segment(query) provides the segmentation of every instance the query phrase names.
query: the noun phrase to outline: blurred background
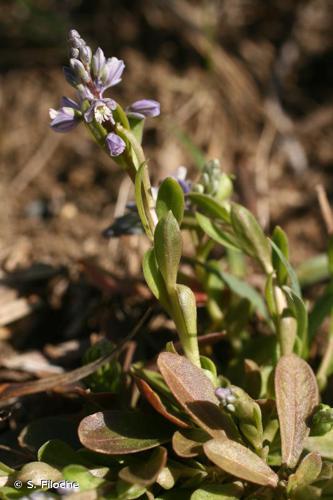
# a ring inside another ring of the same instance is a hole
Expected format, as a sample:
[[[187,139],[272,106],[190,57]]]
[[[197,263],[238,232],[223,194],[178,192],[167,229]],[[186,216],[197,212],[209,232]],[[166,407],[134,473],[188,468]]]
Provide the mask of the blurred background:
[[[187,166],[193,179],[206,159],[220,158],[223,170],[235,176],[235,198],[254,212],[267,232],[277,223],[286,230],[291,243],[291,260],[295,264],[326,250],[327,238],[317,199],[316,186],[322,183],[332,201],[333,155],[333,0],[120,0],[0,0],[0,146],[1,150],[0,183],[0,382],[19,382],[77,367],[90,343],[105,337],[116,342],[136,324],[151,300],[140,274],[144,237],[136,236],[107,240],[101,234],[123,210],[134,194],[127,178],[92,141],[83,126],[68,134],[56,134],[49,129],[48,108],[57,108],[62,94],[73,98],[73,90],[63,79],[62,66],[67,63],[67,31],[74,27],[93,48],[101,46],[107,55],[125,59],[126,67],[122,83],[112,90],[112,96],[125,105],[142,98],[158,99],[161,104],[161,117],[147,121],[144,145],[155,185],[182,165]],[[154,314],[128,358],[150,359],[175,335],[173,325],[155,304]],[[15,408],[14,428],[43,414],[46,408],[52,414],[63,410],[63,401],[42,394]],[[263,282],[251,271],[249,281],[260,286]],[[13,436],[10,431],[6,438],[9,444]]]
[[[79,258],[96,258],[111,271],[138,273],[139,261],[135,259],[140,241],[136,238],[125,238],[128,252],[119,252],[119,243],[105,241],[100,234],[124,208],[127,199],[132,198],[130,187],[122,172],[95,146],[82,127],[66,135],[52,133],[49,128],[48,107],[58,107],[61,95],[73,96],[73,90],[63,79],[62,67],[67,61],[66,37],[69,28],[76,28],[93,47],[101,46],[107,55],[124,58],[126,66],[122,84],[113,89],[113,96],[125,105],[143,97],[158,99],[161,103],[161,117],[148,121],[144,143],[155,183],[176,170],[179,165],[186,165],[194,176],[203,159],[220,158],[223,170],[236,175],[237,197],[253,211],[267,230],[277,223],[284,227],[292,241],[292,260],[296,262],[325,248],[325,236],[316,198],[315,185],[323,182],[330,196],[333,158],[333,60],[333,4],[331,0],[269,0],[211,0],[201,1],[179,0],[94,0],[1,0],[0,18],[1,70],[0,93],[1,174],[0,185],[0,258],[7,271],[22,267],[34,260],[52,264],[71,265]]]

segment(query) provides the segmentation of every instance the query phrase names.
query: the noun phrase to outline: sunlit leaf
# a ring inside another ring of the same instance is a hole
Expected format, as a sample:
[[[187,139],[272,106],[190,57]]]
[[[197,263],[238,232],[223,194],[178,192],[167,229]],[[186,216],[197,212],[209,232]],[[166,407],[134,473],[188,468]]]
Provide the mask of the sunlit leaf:
[[[196,220],[201,229],[212,239],[217,243],[225,247],[230,249],[239,250],[239,245],[238,247],[237,242],[233,236],[220,228],[208,217],[198,212],[195,215]]]
[[[143,226],[148,237],[153,241],[153,236],[151,231],[147,212],[147,208],[145,205],[146,195],[144,191],[144,187],[143,180],[144,177],[147,173],[147,168],[148,168],[146,164],[142,164],[139,168],[136,174],[135,183],[135,197],[137,209]]]
[[[42,462],[31,462],[24,465],[20,471],[16,475],[16,479],[21,481],[24,483],[31,481],[35,486],[40,486],[43,480],[58,481],[62,479],[62,475],[60,471],[54,467],[46,463]]]
[[[156,447],[170,439],[172,435],[172,430],[158,417],[148,414],[144,414],[136,410],[121,411],[113,410],[108,411],[99,412],[84,418],[81,422],[79,426],[78,432],[81,443],[87,448],[97,452],[109,454],[125,454],[132,453]]]
[[[281,357],[276,367],[275,376],[275,388],[277,408],[280,426],[282,453],[282,461],[289,467],[295,467],[302,452],[305,440],[309,433],[308,420],[319,400],[317,382],[314,374],[311,368],[304,360],[293,354]]]
[[[322,467],[322,462],[320,454],[317,452],[311,452],[303,458],[297,469],[295,473],[289,476],[288,483],[288,492],[296,488],[309,485],[317,479],[321,471]]]
[[[96,475],[94,474],[88,469],[82,465],[70,464],[63,469],[63,475],[65,480],[72,482],[76,482],[79,484],[80,492],[90,490],[97,488],[105,482],[104,477],[108,472],[108,468],[102,468],[98,471]]]
[[[183,191],[181,187],[177,181],[171,177],[169,177],[164,180],[160,186],[158,191],[158,195],[156,205],[156,211],[159,219],[167,215],[170,210],[172,212],[179,225],[181,224],[183,218],[184,212],[184,195]]]
[[[231,437],[238,438],[237,430],[233,427],[228,417],[222,412],[218,406],[219,402],[215,394],[215,390],[213,384],[201,369],[195,366],[185,357],[172,353],[162,352],[158,358],[158,366],[166,382],[174,396],[197,423],[213,437],[225,437],[226,433]]]
[[[220,484],[207,484],[200,486],[200,488],[193,492],[191,496],[191,500],[238,500],[241,496],[243,492],[243,487],[240,483],[234,482],[236,483]]]
[[[64,467],[69,464],[73,463],[86,466],[88,467],[92,465],[87,459],[76,452],[65,442],[57,439],[51,440],[44,443],[38,451],[38,460],[50,464],[54,465],[58,467]]]
[[[289,256],[288,239],[286,233],[277,225],[273,231],[272,240],[279,249],[284,256],[288,262]],[[278,284],[282,286],[286,284],[286,280],[288,276],[288,271],[285,264],[277,254],[274,248],[273,249],[272,260],[273,266],[276,272],[277,276]]]
[[[244,252],[258,260],[265,270],[267,274],[271,273],[273,270],[271,260],[271,250],[269,242],[259,224],[251,212],[244,207],[235,203],[232,203],[231,212],[231,222],[236,235]]]
[[[230,223],[230,215],[227,209],[213,198],[211,196],[199,193],[192,192],[188,194],[188,198],[203,211],[205,215],[209,217],[218,219],[225,222]]]
[[[153,451],[150,457],[132,464],[131,464],[120,470],[118,474],[121,479],[128,482],[132,484],[138,484],[142,486],[148,486],[154,483],[158,475],[165,465],[167,458],[167,451],[164,447],[160,447]]]
[[[182,241],[179,226],[171,211],[169,211],[168,214],[160,219],[156,227],[154,235],[154,250],[158,267],[168,288],[174,287],[177,280],[177,276],[182,250]]]
[[[153,249],[149,249],[145,254],[142,262],[144,276],[147,283],[150,289],[153,294],[158,300],[166,310],[168,312],[170,308],[168,296],[163,278],[158,268],[156,261],[155,255]]]
[[[242,445],[234,441],[227,439],[213,439],[204,444],[204,451],[209,459],[223,470],[237,477],[258,484],[276,487],[278,482],[278,477],[272,469],[259,457],[249,449]]]
[[[295,294],[301,297],[301,291],[300,286],[297,275],[296,273],[283,253],[280,249],[275,243],[274,241],[270,240],[269,240],[277,256],[281,261],[288,273],[288,275],[290,279],[290,285]]]

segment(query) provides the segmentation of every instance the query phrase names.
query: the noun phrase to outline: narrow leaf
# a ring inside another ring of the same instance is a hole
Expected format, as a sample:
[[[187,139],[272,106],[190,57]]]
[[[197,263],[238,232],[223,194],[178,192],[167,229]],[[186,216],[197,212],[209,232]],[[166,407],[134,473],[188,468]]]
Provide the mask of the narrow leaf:
[[[272,240],[280,250],[288,262],[289,256],[288,239],[286,233],[277,225],[273,231]],[[272,261],[274,269],[276,270],[278,283],[281,287],[286,284],[286,280],[288,276],[288,271],[285,265],[276,253],[273,247]]]
[[[147,283],[150,289],[153,294],[162,305],[167,312],[169,312],[169,307],[168,296],[164,281],[162,276],[158,268],[156,261],[155,254],[152,248],[145,253],[142,264],[144,276]]]
[[[203,231],[212,239],[217,243],[227,248],[233,249],[239,251],[239,247],[234,237],[221,229],[212,220],[201,213],[197,212],[195,215],[198,224]]]
[[[227,439],[222,440],[218,439],[213,439],[204,444],[204,451],[209,459],[223,470],[237,477],[260,485],[276,487],[278,482],[278,477],[272,469],[259,457],[246,447],[234,441]]]
[[[285,267],[288,272],[288,274],[290,281],[290,285],[295,294],[301,297],[301,290],[297,275],[296,273],[283,253],[280,249],[275,243],[274,241],[270,240],[273,249],[282,263]]]
[[[192,192],[188,194],[188,198],[203,211],[205,215],[209,217],[219,219],[230,224],[230,215],[227,209],[213,198],[211,196],[199,193]]]
[[[271,249],[268,240],[259,224],[251,212],[244,207],[233,202],[231,210],[231,222],[236,235],[242,246],[242,249],[249,255],[257,259],[261,264],[267,274],[271,273],[273,270],[271,260]]]
[[[144,162],[139,168],[136,174],[135,181],[135,196],[136,204],[141,221],[145,231],[150,240],[153,240],[153,236],[151,232],[150,226],[145,205],[145,196],[143,182],[143,178],[147,171],[148,166]]]
[[[149,385],[146,381],[138,377],[135,377],[135,380],[140,392],[157,412],[165,418],[171,422],[179,427],[184,428],[188,428],[189,426],[188,424],[174,415],[170,413],[162,402],[160,397]]]
[[[82,444],[89,449],[101,453],[112,454],[123,454],[134,453],[156,447],[170,439],[172,434],[170,429],[160,418],[156,418],[155,415],[145,414],[135,410],[127,411],[109,410],[111,411],[99,412],[84,418],[81,422],[78,430],[79,438]]]
[[[177,221],[170,210],[167,215],[160,219],[156,227],[154,235],[154,249],[158,267],[162,275],[167,287],[174,287],[176,283],[178,270],[182,251],[182,243],[180,231]]]
[[[302,452],[305,440],[308,435],[310,430],[307,424],[310,416],[319,399],[317,383],[315,376],[310,366],[304,360],[293,354],[281,357],[276,367],[275,376],[275,388],[277,408],[280,426],[282,453],[282,461],[289,467],[295,467]]]
[[[184,212],[184,194],[182,189],[178,182],[174,178],[169,177],[164,180],[159,188],[157,200],[156,205],[156,209],[159,220],[160,219],[168,214],[169,210],[172,212],[179,225],[181,224],[183,218]]]
[[[163,352],[158,357],[158,366],[166,382],[174,396],[184,408],[189,413],[196,423],[214,437],[225,437],[226,433],[231,437],[237,438],[237,432],[232,426],[227,416],[222,412],[218,406],[219,402],[215,394],[214,386],[202,370],[191,363],[187,358],[173,353]]]

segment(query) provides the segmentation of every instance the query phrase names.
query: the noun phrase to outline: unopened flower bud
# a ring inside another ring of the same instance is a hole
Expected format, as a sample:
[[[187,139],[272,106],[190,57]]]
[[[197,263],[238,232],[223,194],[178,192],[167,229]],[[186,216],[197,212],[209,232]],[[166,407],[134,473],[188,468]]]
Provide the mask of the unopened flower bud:
[[[69,32],[68,36],[68,40],[71,41],[71,40],[76,38],[80,38],[80,35],[77,30],[73,29],[72,28]]]
[[[325,434],[331,430],[333,426],[333,408],[325,404],[320,404],[316,409],[313,415],[311,425],[311,436],[317,435],[317,436]]]
[[[78,78],[84,83],[88,83],[90,80],[90,76],[89,74],[84,67],[84,66],[80,60],[76,59],[72,58],[71,60],[70,58],[70,66],[73,71]]]
[[[82,62],[85,66],[90,66],[90,65],[92,58],[92,52],[90,47],[86,45],[80,47],[79,52],[80,58]]]
[[[70,58],[72,58],[77,59],[79,56],[79,49],[71,47],[69,51]]]
[[[75,87],[78,85],[79,81],[79,80],[71,67],[69,67],[65,66],[63,69],[64,75],[66,79],[66,80],[71,86]]]
[[[101,75],[103,71],[105,64],[105,58],[103,50],[101,48],[97,48],[97,49],[94,54],[92,60],[92,67],[93,73],[95,77],[100,78]]]

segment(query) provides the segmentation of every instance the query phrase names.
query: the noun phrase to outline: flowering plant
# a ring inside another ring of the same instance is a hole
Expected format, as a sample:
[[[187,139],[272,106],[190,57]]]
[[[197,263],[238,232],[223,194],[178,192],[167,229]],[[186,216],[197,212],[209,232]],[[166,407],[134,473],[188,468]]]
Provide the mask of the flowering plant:
[[[131,408],[124,409],[122,405],[92,413],[87,409],[78,426],[78,436],[84,448],[73,450],[65,441],[47,441],[38,451],[37,462],[26,464],[19,471],[0,465],[6,484],[2,489],[4,498],[14,498],[13,481],[25,482],[33,466],[35,486],[41,488],[41,477],[49,476],[77,482],[81,491],[90,491],[92,498],[127,500],[138,498],[207,500],[240,499],[286,499],[333,498],[333,409],[320,402],[320,394],[333,370],[331,359],[324,356],[316,377],[309,363],[316,330],[332,306],[331,287],[315,304],[310,319],[297,276],[290,264],[287,235],[277,226],[270,238],[266,237],[254,216],[244,207],[232,201],[233,183],[231,177],[222,172],[218,160],[208,161],[195,183],[189,181],[183,168],[173,177],[166,178],[156,190],[151,187],[147,162],[141,145],[145,118],[159,116],[160,107],[157,101],[142,99],[124,108],[111,97],[105,97],[105,92],[121,81],[125,62],[114,57],[107,59],[99,47],[94,54],[75,29],[69,32],[70,66],[65,69],[65,78],[77,91],[76,101],[63,96],[59,110],[50,109],[51,127],[57,132],[68,132],[82,121],[102,149],[127,173],[134,183],[136,207],[127,220],[126,234],[143,230],[151,243],[143,259],[143,274],[150,290],[174,323],[179,339],[179,345],[169,342],[157,358],[157,367],[148,369],[144,362],[133,363],[129,374],[141,394],[134,390]],[[90,380],[91,391],[118,392],[126,390],[119,362],[108,359],[109,363]],[[264,284],[260,292],[246,281],[246,266],[248,262],[262,273]],[[206,332],[198,336],[197,303],[199,293],[204,297],[205,317],[199,327]],[[182,234],[185,230],[190,236],[193,252],[183,255]],[[92,363],[108,348],[104,345],[87,356]],[[111,226],[110,235],[121,235],[124,220]],[[220,349],[223,344],[231,354],[227,357],[212,348],[215,342]]]

